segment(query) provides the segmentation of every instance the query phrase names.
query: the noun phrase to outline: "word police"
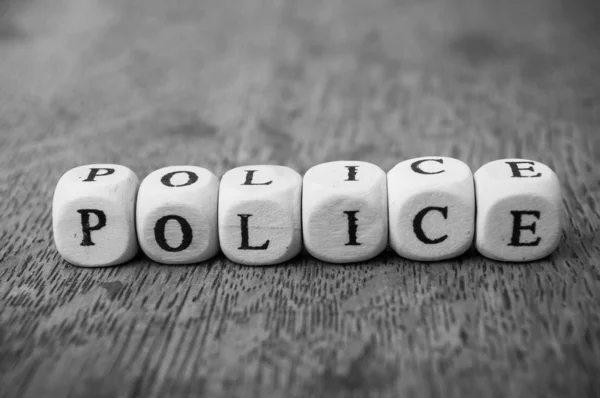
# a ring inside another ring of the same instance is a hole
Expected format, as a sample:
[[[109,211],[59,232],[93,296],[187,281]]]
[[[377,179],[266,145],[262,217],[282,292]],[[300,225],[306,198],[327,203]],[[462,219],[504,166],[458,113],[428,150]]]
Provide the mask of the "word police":
[[[269,165],[239,167],[225,173],[220,181],[210,170],[194,166],[173,166],[154,171],[140,183],[133,171],[121,165],[99,164],[77,167],[66,172],[58,182],[53,201],[53,230],[56,247],[64,259],[74,265],[92,267],[117,265],[130,260],[141,249],[151,260],[166,264],[187,264],[205,261],[222,251],[226,257],[237,263],[256,266],[282,263],[296,256],[303,247],[315,258],[332,263],[349,263],[369,260],[383,251],[388,244],[401,257],[421,261],[437,261],[460,256],[474,244],[480,254],[492,259],[510,262],[532,261],[545,257],[556,249],[561,235],[561,188],[556,174],[543,163],[522,159],[506,159],[489,162],[473,174],[465,163],[449,157],[425,157],[401,162],[387,173],[374,164],[357,161],[336,161],[313,166],[303,177],[288,167]]]

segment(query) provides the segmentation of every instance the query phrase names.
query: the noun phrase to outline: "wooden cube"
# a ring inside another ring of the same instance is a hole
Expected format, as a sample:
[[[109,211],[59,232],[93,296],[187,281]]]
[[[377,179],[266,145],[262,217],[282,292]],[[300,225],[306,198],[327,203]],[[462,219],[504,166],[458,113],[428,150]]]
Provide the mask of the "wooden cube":
[[[551,169],[542,163],[523,159],[503,159],[488,163],[480,168],[474,175],[476,190],[477,213],[475,248],[483,255],[496,260],[517,262],[532,261],[547,256],[555,250],[558,245],[562,231],[562,197],[560,184],[557,176]]]
[[[377,166],[366,162],[354,161],[335,161],[314,166],[305,173],[303,187],[303,232],[305,248],[313,257],[332,263],[349,263],[367,260],[381,253],[387,245],[388,233],[388,220],[386,176],[385,172]]]
[[[86,267],[100,267],[120,264],[134,257],[138,250],[135,226],[135,203],[139,180],[133,171],[126,167],[112,164],[92,164],[71,169],[61,177],[55,189],[52,212],[54,241],[58,251],[65,260],[74,265]]]
[[[138,241],[144,253],[154,261],[165,264],[187,264],[200,262],[209,259],[218,253],[219,247],[217,219],[219,180],[211,171],[200,167],[190,166],[172,166],[159,169],[149,174],[141,183],[137,200],[136,220]]]
[[[221,180],[219,199],[219,235],[221,248],[226,257],[235,262],[246,265],[270,265],[284,262],[296,256],[301,250],[302,244],[301,221],[301,201],[302,177],[294,170],[283,166],[259,165],[235,168],[224,174]]]
[[[390,246],[401,256],[412,260],[433,261],[448,259],[461,255],[472,246],[475,226],[475,202],[473,176],[469,167],[464,163],[456,159],[445,157],[422,157],[401,162],[388,172],[388,190],[390,237]]]

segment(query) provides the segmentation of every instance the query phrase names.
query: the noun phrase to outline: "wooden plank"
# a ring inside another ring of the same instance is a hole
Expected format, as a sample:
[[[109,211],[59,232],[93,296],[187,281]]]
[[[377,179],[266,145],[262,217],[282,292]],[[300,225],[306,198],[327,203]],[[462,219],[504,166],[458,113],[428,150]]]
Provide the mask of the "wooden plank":
[[[163,1],[157,0],[35,0],[20,2],[0,0],[0,396],[309,396],[442,396],[579,397],[600,395],[600,242],[599,238],[600,82],[596,77],[600,66],[598,4],[592,0],[477,1],[473,0],[386,1],[264,0]],[[476,169],[489,160],[517,156],[549,163],[563,183],[567,223],[559,250],[547,260],[517,266],[489,261],[472,252],[456,260],[431,264],[405,261],[388,251],[374,260],[351,266],[330,266],[303,255],[283,266],[259,268],[237,266],[220,257],[199,266],[159,266],[140,256],[127,265],[108,269],[79,269],[61,262],[52,243],[50,205],[54,187],[62,172],[81,163],[112,162],[128,165],[142,177],[162,165],[189,164],[207,167],[219,175],[234,166],[252,163],[282,163],[302,172],[318,162],[347,158],[370,161],[388,170],[401,159],[432,154],[458,157]]]

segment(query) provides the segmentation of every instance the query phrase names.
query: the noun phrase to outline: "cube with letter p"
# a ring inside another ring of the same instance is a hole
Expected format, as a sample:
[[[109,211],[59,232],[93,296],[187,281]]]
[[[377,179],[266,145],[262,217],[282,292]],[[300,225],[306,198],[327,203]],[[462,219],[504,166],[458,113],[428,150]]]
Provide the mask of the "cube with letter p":
[[[71,169],[62,176],[55,189],[52,212],[54,241],[58,251],[65,260],[74,265],[88,267],[95,267],[116,265],[127,261],[137,254],[138,248],[135,226],[135,206],[139,180],[133,171],[126,167],[112,164],[92,164]]]

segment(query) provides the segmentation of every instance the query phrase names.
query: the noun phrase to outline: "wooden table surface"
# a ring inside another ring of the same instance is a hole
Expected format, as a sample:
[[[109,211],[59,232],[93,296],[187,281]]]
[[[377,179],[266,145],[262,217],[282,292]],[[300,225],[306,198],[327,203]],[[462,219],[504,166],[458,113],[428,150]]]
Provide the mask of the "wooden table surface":
[[[171,0],[0,0],[0,397],[338,396],[445,397],[600,397],[600,93],[600,2],[593,0]],[[424,263],[404,260],[389,251],[371,261],[345,266],[322,264],[306,254],[277,267],[244,267],[229,262],[221,254],[210,262],[189,266],[161,266],[140,255],[126,265],[102,269],[82,269],[68,265],[58,255],[52,241],[51,199],[56,182],[66,170],[85,163],[110,162],[129,166],[141,177],[166,165],[191,164],[209,168],[219,175],[238,165],[270,163],[288,165],[302,172],[320,162],[339,159],[368,160],[388,170],[399,161],[423,155],[448,155],[467,162],[474,170],[489,161],[505,157],[526,157],[551,165],[562,181],[567,220],[559,250],[546,260],[524,264],[505,264],[484,259],[474,251],[450,262]]]

